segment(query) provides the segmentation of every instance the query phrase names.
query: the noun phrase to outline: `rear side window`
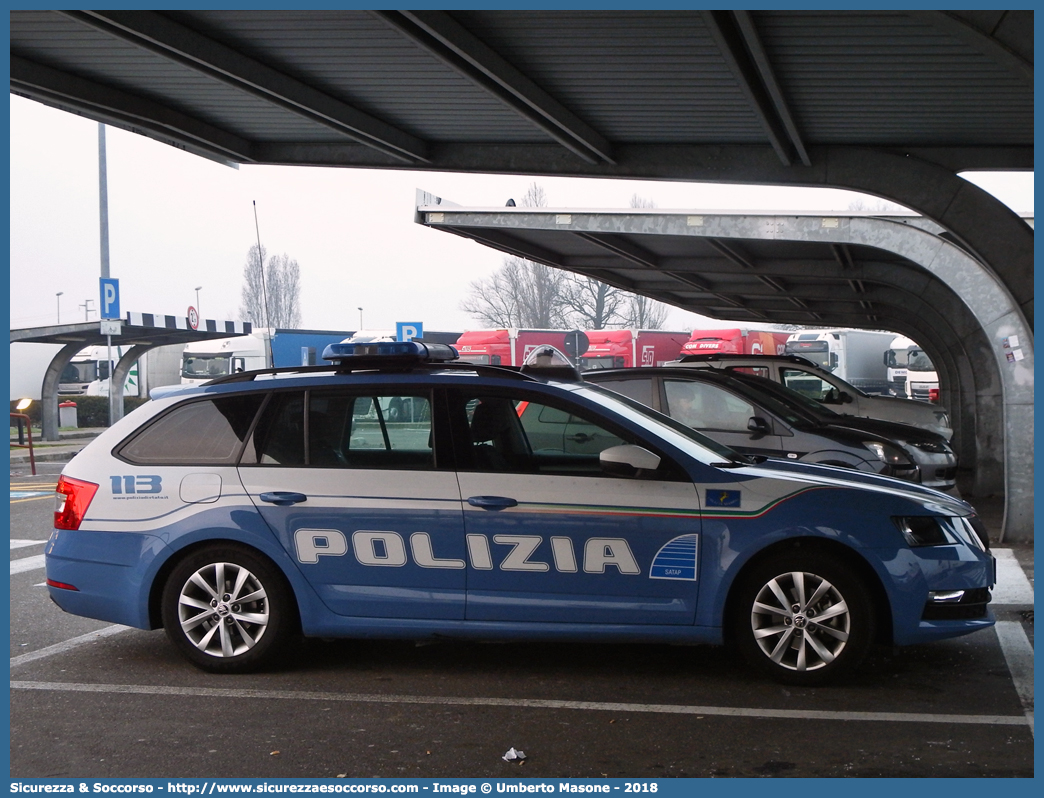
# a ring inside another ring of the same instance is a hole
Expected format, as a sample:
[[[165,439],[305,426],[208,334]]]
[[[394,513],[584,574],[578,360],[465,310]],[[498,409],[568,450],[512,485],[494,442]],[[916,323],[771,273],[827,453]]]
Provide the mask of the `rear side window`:
[[[629,397],[649,407],[653,407],[653,379],[622,379],[620,380],[601,380],[596,383],[603,387]]]
[[[117,455],[135,464],[176,465],[234,465],[263,398],[259,393],[196,401],[180,405],[160,417],[135,435],[118,450]]]
[[[392,394],[365,395],[325,391],[313,391],[308,393],[286,393],[274,396],[264,412],[240,465],[311,466],[325,468],[401,469],[434,469],[434,457],[431,402],[428,396]]]

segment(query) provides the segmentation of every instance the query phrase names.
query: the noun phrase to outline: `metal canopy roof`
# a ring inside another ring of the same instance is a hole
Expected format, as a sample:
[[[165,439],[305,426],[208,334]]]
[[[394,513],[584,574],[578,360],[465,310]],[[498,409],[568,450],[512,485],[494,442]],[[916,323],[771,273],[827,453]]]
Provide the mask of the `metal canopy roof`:
[[[868,214],[815,214],[647,210],[601,211],[513,207],[486,209],[461,207],[419,190],[416,222],[470,239],[513,255],[564,269],[712,316],[753,323],[784,323],[808,327],[858,327],[892,331],[911,336],[926,348],[940,377],[941,401],[950,413],[961,466],[974,470],[976,496],[1004,490],[1007,503],[1005,528],[1018,535],[1032,535],[1032,439],[1024,434],[1033,424],[1033,337],[1017,304],[1001,281],[936,223],[916,216],[881,217]]]
[[[241,325],[238,332],[224,330],[197,330],[157,326],[135,326],[123,323],[121,335],[112,336],[113,342],[122,346],[139,345],[153,347],[227,338],[232,335],[250,333],[250,325]],[[10,330],[10,342],[61,344],[79,344],[81,348],[106,344],[107,337],[101,333],[98,320],[82,323],[15,329]]]
[[[665,162],[665,147],[714,145],[764,148],[779,165],[815,165],[814,148],[834,145],[900,149],[951,168],[1033,168],[1033,11],[521,11],[15,11],[10,12],[11,91],[227,162],[396,167],[649,176],[650,162]]]
[[[891,247],[907,228],[944,240],[947,233],[931,221],[913,215],[884,217],[870,214],[798,214],[791,212],[727,212],[630,209],[618,211],[536,208],[467,208],[418,190],[417,222],[489,246],[511,255],[557,267],[706,315],[744,322],[888,329],[906,333],[924,343],[932,355],[949,348],[969,326],[978,326],[949,280]],[[910,313],[931,296],[935,305]],[[957,331],[943,335],[956,322]],[[948,318],[940,324],[939,312]]]

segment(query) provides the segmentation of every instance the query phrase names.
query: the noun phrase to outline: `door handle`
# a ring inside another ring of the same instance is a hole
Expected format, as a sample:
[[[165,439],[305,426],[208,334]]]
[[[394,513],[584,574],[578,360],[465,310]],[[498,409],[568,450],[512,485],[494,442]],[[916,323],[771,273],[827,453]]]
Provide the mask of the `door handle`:
[[[307,496],[303,493],[283,491],[262,492],[259,497],[261,501],[274,504],[278,506],[288,506],[307,501]]]
[[[469,505],[495,511],[518,505],[518,501],[512,498],[497,496],[474,496],[467,499]]]

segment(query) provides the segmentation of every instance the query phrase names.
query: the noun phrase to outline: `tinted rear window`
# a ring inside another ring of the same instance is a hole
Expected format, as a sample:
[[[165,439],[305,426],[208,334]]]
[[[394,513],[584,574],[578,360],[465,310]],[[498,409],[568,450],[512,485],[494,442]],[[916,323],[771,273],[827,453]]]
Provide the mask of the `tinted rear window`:
[[[118,454],[131,463],[165,465],[234,465],[250,427],[263,399],[258,393],[190,402],[176,407],[139,432],[119,449]]]

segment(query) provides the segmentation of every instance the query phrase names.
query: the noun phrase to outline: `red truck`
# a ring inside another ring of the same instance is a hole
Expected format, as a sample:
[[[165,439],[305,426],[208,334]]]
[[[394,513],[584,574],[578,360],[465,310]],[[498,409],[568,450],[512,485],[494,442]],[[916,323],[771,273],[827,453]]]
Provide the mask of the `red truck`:
[[[746,355],[751,354],[784,355],[789,333],[769,331],[734,328],[713,330],[693,330],[690,339],[684,344],[681,355],[722,353]]]
[[[655,366],[679,358],[682,347],[689,338],[689,333],[654,330],[642,330],[625,329],[586,331],[590,344],[578,363],[581,370]]]
[[[461,360],[479,364],[521,366],[526,356],[537,346],[549,344],[565,352],[565,338],[569,331],[561,330],[551,330],[503,328],[502,329],[465,331],[454,345],[458,352]]]

